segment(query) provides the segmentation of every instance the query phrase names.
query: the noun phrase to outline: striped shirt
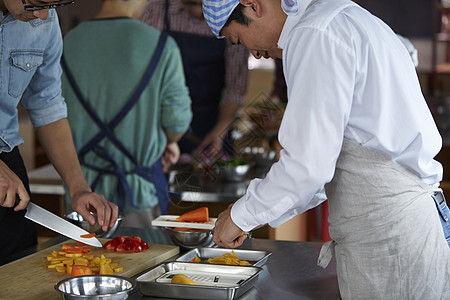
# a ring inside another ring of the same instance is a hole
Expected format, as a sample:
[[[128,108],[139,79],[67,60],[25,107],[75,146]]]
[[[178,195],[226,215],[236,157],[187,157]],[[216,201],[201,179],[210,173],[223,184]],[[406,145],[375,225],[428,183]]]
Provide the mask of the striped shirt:
[[[248,60],[249,52],[243,45],[233,45],[228,41],[226,41],[225,58],[225,83],[221,97],[220,106],[230,103],[243,103],[247,87],[248,67]],[[193,18],[184,10],[179,0],[169,0],[170,4],[168,13],[170,21],[170,30],[173,31],[214,37],[214,35],[204,19]],[[160,30],[165,30],[165,25],[164,15],[165,9],[165,0],[149,0],[145,11],[141,17],[141,21]]]

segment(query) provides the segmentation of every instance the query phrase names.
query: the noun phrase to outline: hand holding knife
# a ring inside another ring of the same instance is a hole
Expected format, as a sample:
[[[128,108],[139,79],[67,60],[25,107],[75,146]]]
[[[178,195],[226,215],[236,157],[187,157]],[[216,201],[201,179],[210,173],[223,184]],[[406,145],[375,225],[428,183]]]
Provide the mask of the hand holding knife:
[[[92,238],[84,238],[80,236],[85,235],[90,233],[87,231],[71,223],[33,203],[29,201],[26,207],[25,219],[26,218],[51,230],[66,236],[77,241],[93,246],[98,247],[102,247],[102,245],[98,239],[94,237]],[[17,194],[15,204],[17,208],[20,201],[19,197]]]

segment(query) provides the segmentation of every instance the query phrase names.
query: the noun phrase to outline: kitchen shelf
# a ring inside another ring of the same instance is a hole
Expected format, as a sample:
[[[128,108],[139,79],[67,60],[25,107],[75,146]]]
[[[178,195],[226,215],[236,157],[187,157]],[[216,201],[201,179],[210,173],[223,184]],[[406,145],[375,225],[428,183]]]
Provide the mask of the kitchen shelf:
[[[440,74],[446,73],[450,74],[450,63],[445,63],[441,64],[438,64],[434,66],[434,72]]]
[[[436,1],[435,4],[435,8],[440,11],[446,12],[450,12],[450,4],[445,4],[445,5],[440,2],[441,1]]]
[[[440,32],[435,35],[435,38],[437,42],[450,42],[450,33],[446,33]]]

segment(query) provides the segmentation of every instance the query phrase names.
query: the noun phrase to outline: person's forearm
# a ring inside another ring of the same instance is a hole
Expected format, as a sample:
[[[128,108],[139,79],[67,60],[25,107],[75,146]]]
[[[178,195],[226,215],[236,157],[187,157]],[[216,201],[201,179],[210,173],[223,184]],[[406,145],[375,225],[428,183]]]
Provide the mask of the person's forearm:
[[[62,119],[55,122],[38,128],[37,131],[40,142],[46,153],[48,158],[62,178],[68,189],[71,197],[78,192],[92,191],[84,178],[74,145],[69,125],[67,119]]]
[[[173,133],[165,132],[167,139],[167,144],[174,143],[178,142],[184,134],[185,133]]]
[[[218,118],[218,120],[212,131],[218,132],[222,137],[227,133],[229,128],[233,122],[240,107],[240,103],[228,103],[228,104],[221,106]]]

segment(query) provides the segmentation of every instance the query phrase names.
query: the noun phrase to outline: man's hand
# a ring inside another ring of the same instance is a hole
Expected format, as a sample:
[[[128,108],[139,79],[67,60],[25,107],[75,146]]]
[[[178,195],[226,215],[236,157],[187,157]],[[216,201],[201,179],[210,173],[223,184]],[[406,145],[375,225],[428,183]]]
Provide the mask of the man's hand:
[[[162,165],[164,173],[167,173],[171,165],[175,164],[178,162],[180,155],[180,149],[177,143],[173,142],[168,144],[165,149],[162,156]]]
[[[247,237],[239,227],[232,221],[231,216],[231,209],[233,204],[230,204],[227,209],[219,214],[215,224],[213,240],[217,245],[222,247],[229,248],[235,248],[241,245]]]
[[[92,225],[94,225],[96,221],[94,216],[89,212],[96,212],[98,220],[100,226],[102,226],[102,230],[106,232],[108,227],[112,228],[117,220],[118,214],[118,206],[106,200],[103,195],[97,194],[93,192],[88,191],[84,192],[80,192],[76,194],[71,197],[72,201],[72,208],[76,211],[87,221]]]
[[[198,147],[194,150],[194,154],[197,155],[201,153],[205,155],[209,158],[213,158],[217,156],[222,150],[223,142],[223,133],[219,133],[215,131],[212,131],[206,136]]]
[[[69,192],[72,203],[72,208],[79,213],[91,224],[94,225],[96,220],[89,212],[97,212],[98,221],[104,232],[110,227],[113,228],[118,216],[118,207],[114,204],[105,200],[104,196],[92,192],[84,177],[73,142],[68,120],[64,118],[44,126],[38,127],[37,131],[41,144],[45,151],[49,159],[63,180]]]
[[[19,177],[2,161],[0,161],[0,206],[7,207],[13,207],[15,204],[17,194],[19,196],[20,202],[14,209],[14,211],[22,210],[26,208],[30,199],[28,193]]]

